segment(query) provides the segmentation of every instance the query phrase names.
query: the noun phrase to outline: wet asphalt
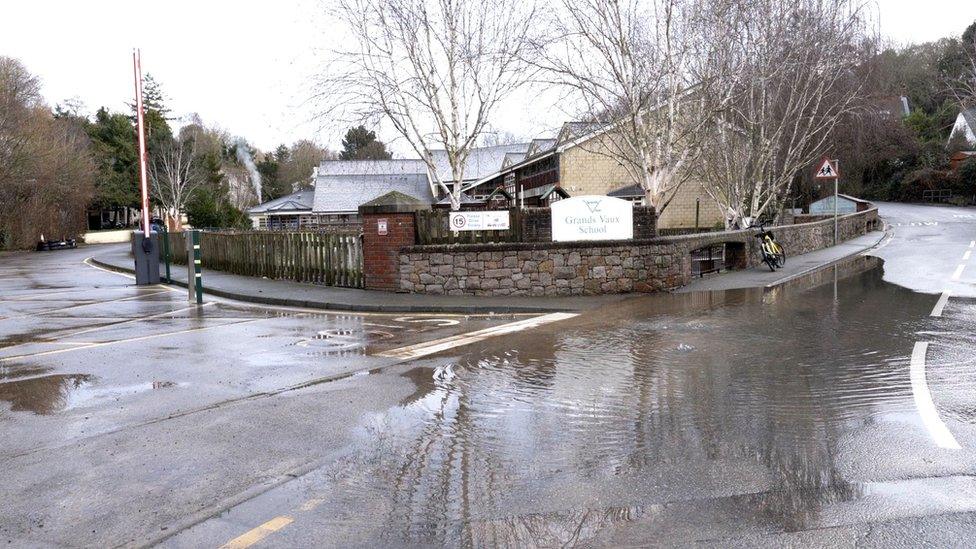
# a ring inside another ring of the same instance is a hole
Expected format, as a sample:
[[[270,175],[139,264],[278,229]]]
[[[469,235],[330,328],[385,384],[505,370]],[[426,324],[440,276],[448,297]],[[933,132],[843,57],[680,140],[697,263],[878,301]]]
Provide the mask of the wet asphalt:
[[[891,235],[869,254],[770,290],[729,290],[639,297],[566,320],[405,361],[378,356],[384,351],[512,322],[514,318],[333,314],[217,302],[190,308],[182,292],[132,286],[130,280],[83,265],[86,251],[0,255],[0,502],[0,540],[11,546],[163,545],[168,547],[257,546],[855,546],[971,545],[976,536],[976,376],[973,372],[976,266],[966,253],[976,237],[976,209],[883,204]],[[919,343],[927,344],[920,386],[911,358]],[[940,317],[933,310],[947,290]]]

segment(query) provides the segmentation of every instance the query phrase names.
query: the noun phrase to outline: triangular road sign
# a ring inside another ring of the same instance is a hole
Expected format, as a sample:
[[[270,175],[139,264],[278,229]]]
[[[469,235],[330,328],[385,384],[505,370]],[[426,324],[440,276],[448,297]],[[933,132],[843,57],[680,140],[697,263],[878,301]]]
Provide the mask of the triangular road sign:
[[[829,159],[824,157],[815,174],[815,178],[820,179],[833,179],[839,177],[839,173]]]

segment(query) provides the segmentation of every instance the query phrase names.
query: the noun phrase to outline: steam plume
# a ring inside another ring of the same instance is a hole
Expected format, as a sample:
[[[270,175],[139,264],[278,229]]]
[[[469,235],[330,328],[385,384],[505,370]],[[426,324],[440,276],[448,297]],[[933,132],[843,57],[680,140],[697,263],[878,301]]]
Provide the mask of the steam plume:
[[[252,157],[249,151],[249,147],[244,139],[238,138],[236,142],[236,155],[238,159],[244,166],[250,175],[254,188],[258,202],[262,202],[262,180]]]

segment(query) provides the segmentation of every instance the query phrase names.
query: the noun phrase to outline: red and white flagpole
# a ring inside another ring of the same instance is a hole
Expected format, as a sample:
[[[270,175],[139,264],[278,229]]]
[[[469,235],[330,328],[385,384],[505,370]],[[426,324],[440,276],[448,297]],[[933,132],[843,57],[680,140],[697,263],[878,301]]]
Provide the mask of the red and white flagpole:
[[[141,73],[141,57],[139,49],[133,49],[133,63],[135,84],[137,128],[138,136],[141,192],[142,206],[142,226],[144,238],[149,238],[150,234],[149,195],[147,176],[145,134],[143,111],[143,85]]]

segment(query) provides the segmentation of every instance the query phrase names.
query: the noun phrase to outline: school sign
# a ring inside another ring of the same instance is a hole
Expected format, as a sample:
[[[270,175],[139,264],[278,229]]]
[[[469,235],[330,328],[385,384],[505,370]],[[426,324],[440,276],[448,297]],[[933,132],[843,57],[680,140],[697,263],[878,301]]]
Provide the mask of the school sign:
[[[633,211],[632,202],[609,196],[593,195],[574,197],[557,201],[551,205],[552,225],[552,238],[554,242],[598,240],[621,240],[633,238]]]

